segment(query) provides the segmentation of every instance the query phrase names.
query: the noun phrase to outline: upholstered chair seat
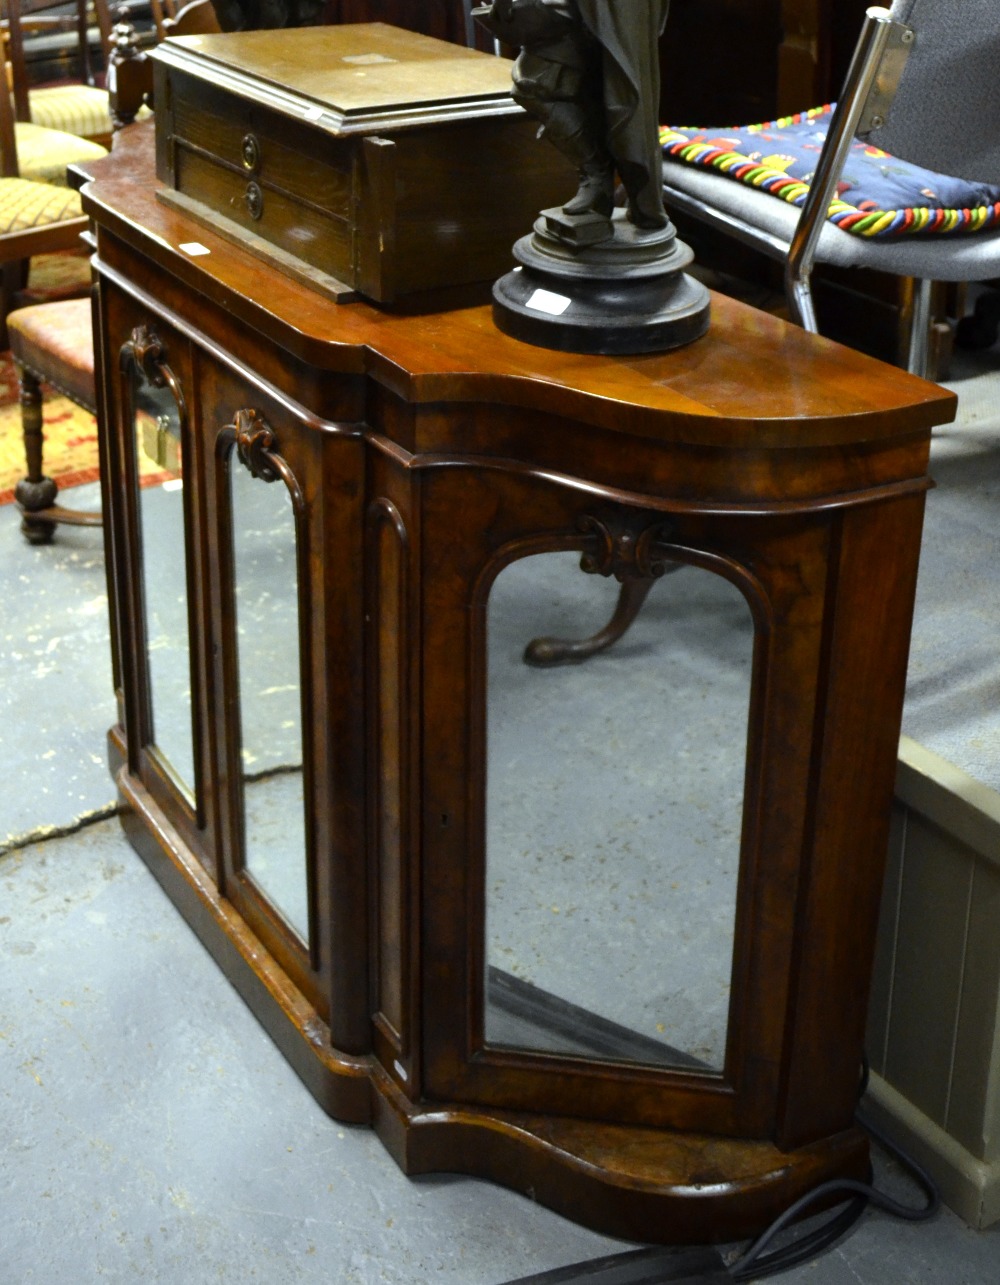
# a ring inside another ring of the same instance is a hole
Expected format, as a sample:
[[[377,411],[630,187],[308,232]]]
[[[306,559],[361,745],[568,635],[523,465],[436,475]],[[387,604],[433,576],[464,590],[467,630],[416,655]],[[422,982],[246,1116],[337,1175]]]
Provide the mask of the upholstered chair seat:
[[[24,179],[66,187],[67,181],[66,170],[69,165],[89,162],[106,154],[107,149],[87,138],[28,122],[16,122],[15,133],[19,176]]]
[[[22,178],[0,178],[0,235],[63,223],[67,220],[83,217],[79,193],[64,187],[59,187]]]
[[[8,324],[11,355],[17,366],[30,371],[73,401],[94,413],[96,408],[91,303],[89,297],[54,302],[46,302],[17,309],[9,315]]]
[[[96,87],[80,84],[59,84],[30,90],[29,96],[32,124],[90,139],[101,140],[109,139],[113,129],[107,91]]]

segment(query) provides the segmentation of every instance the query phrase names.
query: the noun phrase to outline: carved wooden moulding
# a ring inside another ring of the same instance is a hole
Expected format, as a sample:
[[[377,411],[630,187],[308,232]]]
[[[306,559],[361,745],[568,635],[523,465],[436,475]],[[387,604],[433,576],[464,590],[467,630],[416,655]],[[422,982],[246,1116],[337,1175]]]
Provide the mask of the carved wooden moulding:
[[[224,235],[253,246],[274,266],[343,302],[358,294],[382,303],[448,287],[490,282],[511,266],[510,245],[540,209],[565,191],[569,166],[535,138],[536,125],[512,99],[508,61],[380,23],[244,32],[170,38],[154,51],[158,179],[166,186],[158,194]]]

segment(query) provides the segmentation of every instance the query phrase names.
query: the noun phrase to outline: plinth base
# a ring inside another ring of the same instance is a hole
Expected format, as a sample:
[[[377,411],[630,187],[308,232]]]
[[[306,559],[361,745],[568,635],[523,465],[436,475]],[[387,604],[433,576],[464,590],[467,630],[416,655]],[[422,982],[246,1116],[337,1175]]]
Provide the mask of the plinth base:
[[[532,235],[519,239],[512,252],[520,265],[494,283],[493,318],[499,330],[525,342],[560,351],[615,355],[663,351],[693,342],[707,331],[709,320],[709,294],[705,287],[684,272],[694,258],[688,246],[677,240],[672,224],[655,231],[639,230],[626,220],[624,211],[615,211],[609,236],[594,244],[574,239],[571,224],[559,211],[543,211]]]
[[[591,1229],[624,1239],[673,1245],[723,1243],[756,1236],[795,1201],[822,1184],[836,1180],[871,1181],[868,1136],[858,1127],[786,1153],[764,1140],[721,1138],[690,1132],[619,1125],[465,1105],[410,1103],[384,1071],[373,1069],[373,1128],[403,1171],[410,1176],[453,1171],[502,1184]]]
[[[451,1102],[411,1101],[374,1055],[347,1055],[331,1046],[329,1028],[234,907],[219,894],[208,874],[143,786],[127,770],[127,751],[118,728],[109,737],[110,759],[123,800],[122,823],[128,839],[322,1108],[336,1120],[371,1126],[399,1167],[409,1176],[447,1172],[467,1174],[504,1185],[587,1227],[620,1238],[668,1244],[692,1244],[733,1241],[755,1236],[799,1197],[833,1178],[870,1178],[868,1136],[857,1126],[786,1153],[767,1140],[718,1137],[681,1130],[624,1125]]]

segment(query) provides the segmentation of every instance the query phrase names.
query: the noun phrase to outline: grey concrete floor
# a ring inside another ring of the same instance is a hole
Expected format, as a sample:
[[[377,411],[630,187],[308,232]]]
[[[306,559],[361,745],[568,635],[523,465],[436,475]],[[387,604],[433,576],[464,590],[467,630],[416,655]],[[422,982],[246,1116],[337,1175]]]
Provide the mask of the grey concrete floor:
[[[337,1124],[320,1110],[121,836],[114,819],[10,852],[0,865],[0,1096],[4,1142],[0,1163],[0,1278],[12,1284],[77,1285],[99,1280],[199,1285],[217,1281],[304,1282],[361,1285],[493,1285],[626,1247],[585,1230],[500,1187],[459,1176],[406,1179],[367,1129]],[[991,1285],[999,1279],[1000,1230],[975,1234],[946,1210],[930,1224],[910,1225],[872,1212],[849,1238],[818,1260],[779,1278],[810,1285]],[[880,1158],[879,1185],[914,1204],[919,1199]]]
[[[937,485],[928,495],[902,731],[995,791],[1000,791],[1000,648],[997,644],[1000,607],[1000,428],[1000,347],[980,354],[955,354],[947,385],[960,397],[957,422],[934,431],[931,471]]]
[[[0,1282],[160,1281],[184,1285],[218,1281],[495,1284],[622,1248],[499,1187],[458,1176],[406,1180],[368,1130],[337,1124],[320,1111],[124,840],[109,812],[114,795],[104,762],[104,733],[114,719],[108,658],[104,573],[98,533],[63,528],[49,549],[30,549],[20,538],[14,509],[0,509],[0,663],[5,680],[0,691],[0,988]],[[946,732],[961,752],[971,742],[995,770],[989,706],[998,689],[986,650],[985,575],[996,585],[996,536],[988,506],[975,515],[959,494],[941,523],[929,512],[924,564],[941,566],[931,579],[959,593],[946,553],[956,520],[961,528],[962,593],[939,610],[923,579],[914,644],[916,703],[908,719],[938,708],[945,716],[906,729],[923,741]],[[1000,1229],[976,1234],[945,1210],[932,1223],[913,1225],[871,1212],[851,1236],[824,1256],[779,1278],[806,1285],[993,1285],[1000,1280]],[[967,486],[992,501],[986,456],[996,449],[996,416],[965,433],[947,430]],[[934,675],[934,664],[968,670],[971,699],[961,715]],[[974,615],[976,647],[956,653],[951,642],[956,609]],[[878,1157],[877,1181],[912,1202],[918,1199],[890,1162]],[[937,620],[947,638],[920,632]],[[985,542],[986,564],[967,560]],[[985,387],[982,407],[1000,401]]]

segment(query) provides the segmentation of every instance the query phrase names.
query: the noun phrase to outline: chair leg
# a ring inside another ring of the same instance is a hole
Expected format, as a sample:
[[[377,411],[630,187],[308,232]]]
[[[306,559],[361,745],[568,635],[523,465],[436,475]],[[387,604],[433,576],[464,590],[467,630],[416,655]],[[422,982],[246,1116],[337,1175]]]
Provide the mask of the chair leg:
[[[52,539],[56,523],[31,515],[40,511],[48,509],[54,504],[58,489],[55,481],[43,475],[43,420],[41,388],[38,380],[28,369],[20,368],[20,402],[27,475],[16,484],[15,499],[21,508],[22,516],[21,530],[28,542],[35,545],[48,544]]]
[[[909,320],[907,362],[907,371],[923,378],[929,378],[931,309],[933,282],[926,278],[914,281]]]
[[[811,289],[811,281],[809,273],[792,271],[786,264],[785,283],[785,292],[791,318],[810,333],[819,333]]]

